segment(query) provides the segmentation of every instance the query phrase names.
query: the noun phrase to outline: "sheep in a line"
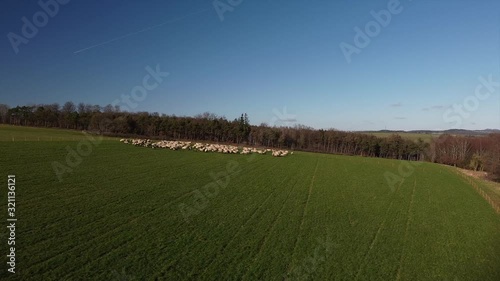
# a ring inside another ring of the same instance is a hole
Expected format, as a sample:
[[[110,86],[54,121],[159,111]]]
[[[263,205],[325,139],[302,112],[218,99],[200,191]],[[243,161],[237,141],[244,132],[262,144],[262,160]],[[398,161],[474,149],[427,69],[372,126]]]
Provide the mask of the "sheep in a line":
[[[147,139],[146,140],[140,139],[120,139],[120,142],[127,144],[131,144],[137,146],[141,146],[155,148],[161,148],[175,150],[181,149],[182,150],[192,150],[202,152],[213,152],[229,154],[241,154],[246,155],[254,153],[257,153],[262,155],[268,153],[266,152],[271,152],[272,156],[277,157],[283,157],[288,155],[290,153],[286,150],[264,149],[259,149],[251,147],[241,147],[241,150],[239,147],[231,145],[212,144],[204,143],[196,143],[181,141],[168,141],[164,140],[156,142],[152,142],[151,140]],[[291,151],[290,155],[294,153]]]

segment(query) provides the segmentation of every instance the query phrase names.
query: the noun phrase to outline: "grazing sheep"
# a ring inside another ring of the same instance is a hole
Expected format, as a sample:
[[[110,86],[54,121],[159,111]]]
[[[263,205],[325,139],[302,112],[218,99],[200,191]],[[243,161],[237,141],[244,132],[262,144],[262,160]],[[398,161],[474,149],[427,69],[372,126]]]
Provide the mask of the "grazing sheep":
[[[203,152],[214,152],[228,154],[239,154],[246,155],[256,153],[263,155],[270,151],[273,157],[283,157],[289,155],[293,155],[293,152],[289,153],[287,150],[263,149],[259,149],[252,147],[241,147],[241,150],[239,147],[231,145],[210,144],[204,143],[195,143],[180,141],[168,141],[164,140],[155,142],[149,139],[120,139],[120,142],[127,144],[131,144],[135,146],[139,146],[155,148],[161,148],[173,150],[191,150]]]

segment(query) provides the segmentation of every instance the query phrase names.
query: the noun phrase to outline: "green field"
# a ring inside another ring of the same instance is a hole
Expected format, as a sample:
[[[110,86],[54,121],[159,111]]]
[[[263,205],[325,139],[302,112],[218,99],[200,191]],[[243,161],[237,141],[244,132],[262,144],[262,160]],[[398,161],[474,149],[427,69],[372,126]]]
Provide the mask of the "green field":
[[[37,137],[33,129],[0,127],[0,170],[6,184],[8,174],[16,174],[16,275],[6,272],[8,233],[3,225],[0,239],[2,260],[0,280],[318,280],[500,280],[500,217],[471,186],[448,167],[423,162],[408,173],[408,162],[392,160],[295,152],[290,157],[278,158],[267,155],[237,155],[152,149],[122,144],[115,140],[107,140],[91,145],[91,152],[83,141],[71,141],[71,133],[58,130],[42,130],[42,135],[60,134],[62,141],[13,141],[9,139],[24,134]],[[393,192],[384,176],[387,172],[402,175]],[[4,187],[0,197],[4,224],[7,225],[7,193]],[[89,152],[79,160],[71,159],[67,165],[68,150]],[[55,161],[67,169],[59,181],[53,168]]]
[[[411,140],[416,141],[419,139],[422,139],[422,141],[429,142],[433,139],[439,137],[439,134],[434,134],[418,133],[398,132],[396,134],[401,136],[403,138]],[[395,133],[379,132],[369,132],[371,133],[366,133],[368,134],[376,136],[376,137],[385,138],[389,137],[395,134]]]
[[[7,125],[0,124],[0,141],[11,141],[15,142],[22,141],[78,141],[88,139],[82,131],[60,129],[44,128],[26,127],[22,127]],[[107,139],[113,139],[115,138],[105,137]]]

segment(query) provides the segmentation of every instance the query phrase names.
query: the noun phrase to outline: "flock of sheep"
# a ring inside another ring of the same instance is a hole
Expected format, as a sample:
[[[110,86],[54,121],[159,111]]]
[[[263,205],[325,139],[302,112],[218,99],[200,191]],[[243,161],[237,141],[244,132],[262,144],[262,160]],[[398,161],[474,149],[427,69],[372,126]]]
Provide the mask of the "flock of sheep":
[[[196,143],[181,141],[168,141],[164,140],[162,141],[154,142],[148,139],[121,139],[120,142],[127,144],[131,144],[137,146],[149,147],[154,148],[164,148],[174,150],[193,150],[203,152],[214,152],[232,154],[250,154],[252,153],[265,154],[270,151],[273,157],[283,157],[294,153],[286,150],[265,149],[261,149],[245,147],[240,148],[236,146],[230,145],[212,144]]]

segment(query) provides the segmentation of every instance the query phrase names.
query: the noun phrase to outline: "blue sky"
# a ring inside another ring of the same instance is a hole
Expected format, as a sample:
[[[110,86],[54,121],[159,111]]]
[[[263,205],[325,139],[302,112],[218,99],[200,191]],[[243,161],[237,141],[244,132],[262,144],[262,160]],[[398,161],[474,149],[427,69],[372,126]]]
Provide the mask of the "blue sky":
[[[455,122],[459,114],[448,107],[473,100],[479,77],[491,77],[500,83],[500,0],[467,1],[400,0],[398,8],[402,11],[391,15],[391,21],[370,39],[370,43],[352,56],[349,64],[340,47],[341,42],[354,46],[355,26],[363,30],[374,18],[370,11],[388,10],[388,1],[255,1],[243,0],[220,18],[211,1],[192,0],[176,1],[87,1],[73,0],[59,8],[27,43],[19,44],[17,55],[8,36],[11,32],[23,37],[23,16],[32,22],[35,14],[43,10],[37,1],[5,0],[0,5],[0,32],[3,36],[0,45],[0,103],[16,105],[72,101],[104,105],[111,103],[142,83],[148,65],[170,73],[133,111],[146,111],[180,115],[193,115],[208,111],[232,119],[246,111],[252,124],[271,123],[285,111],[293,122],[276,124],[303,124],[317,128],[335,128],[343,130],[414,129],[435,129],[462,128],[471,129],[500,128],[500,87],[495,87],[487,99],[480,100]],[[239,1],[219,0],[225,6]]]

